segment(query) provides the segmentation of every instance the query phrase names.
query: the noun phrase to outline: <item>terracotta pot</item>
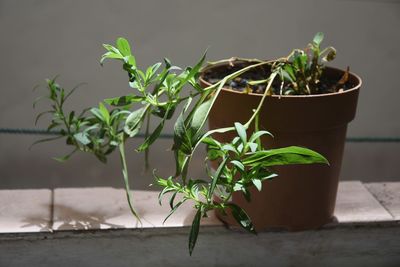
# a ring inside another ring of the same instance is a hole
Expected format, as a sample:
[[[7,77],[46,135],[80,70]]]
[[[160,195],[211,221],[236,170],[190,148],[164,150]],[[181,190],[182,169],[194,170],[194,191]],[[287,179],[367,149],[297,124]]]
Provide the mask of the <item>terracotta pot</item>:
[[[354,119],[361,80],[356,74],[350,74],[349,82],[355,87],[339,93],[301,96],[273,96],[267,97],[260,114],[260,128],[270,131],[275,137],[262,139],[265,148],[275,148],[295,145],[310,148],[324,155],[330,161],[330,166],[317,164],[275,167],[279,176],[274,179],[265,181],[259,193],[255,187],[251,189],[252,198],[251,202],[247,202],[239,191],[233,194],[232,201],[245,209],[251,218],[257,230],[261,230],[273,227],[283,228],[293,231],[317,228],[332,221],[335,204],[347,128],[347,124]],[[244,124],[249,118],[261,99],[261,94],[245,94],[228,89],[223,89],[217,99],[209,117],[209,129],[233,126],[234,122],[240,122]],[[339,80],[345,71],[327,67],[324,74]],[[224,64],[205,68],[199,82],[205,87],[210,85],[204,78],[204,73],[212,71],[218,68],[228,67]],[[235,135],[231,132],[226,134],[216,134],[214,137],[221,142],[229,142]],[[235,224],[233,217],[217,214],[221,219],[229,224]]]

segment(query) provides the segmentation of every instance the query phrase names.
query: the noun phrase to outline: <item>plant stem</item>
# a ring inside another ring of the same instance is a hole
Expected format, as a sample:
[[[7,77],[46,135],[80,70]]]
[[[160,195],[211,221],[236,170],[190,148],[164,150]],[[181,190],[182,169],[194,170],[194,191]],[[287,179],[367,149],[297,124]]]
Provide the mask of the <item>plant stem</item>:
[[[265,91],[262,97],[262,98],[259,103],[257,108],[253,113],[251,117],[246,123],[244,126],[247,129],[259,113],[264,102],[272,85],[272,83],[277,75],[278,74],[274,72],[270,75],[270,79]]]
[[[132,197],[129,184],[128,170],[127,167],[125,153],[125,139],[123,136],[122,139],[120,143],[119,144],[119,148],[120,158],[122,166],[122,170],[125,186],[126,195],[129,207],[132,213],[139,222],[141,225],[142,223],[139,216],[135,210],[132,203]]]
[[[149,146],[146,150],[145,148],[145,171],[147,172],[149,169],[149,148],[150,150]],[[150,116],[151,116],[150,112],[148,112],[147,117],[146,127],[145,134],[145,138],[146,140],[149,134],[150,120]]]

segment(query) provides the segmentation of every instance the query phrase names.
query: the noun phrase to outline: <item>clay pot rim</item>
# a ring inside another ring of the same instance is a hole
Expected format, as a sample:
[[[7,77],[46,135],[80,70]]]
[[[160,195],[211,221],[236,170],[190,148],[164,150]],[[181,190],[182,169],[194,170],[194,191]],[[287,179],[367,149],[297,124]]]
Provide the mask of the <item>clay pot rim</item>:
[[[291,99],[314,98],[319,98],[332,96],[337,95],[342,95],[347,94],[360,89],[362,85],[362,79],[356,74],[352,72],[349,72],[349,75],[354,77],[358,81],[357,85],[353,87],[342,92],[327,93],[323,94],[300,95],[271,95],[267,97],[283,99],[281,98]],[[199,77],[199,81],[207,86],[207,87],[213,85],[204,79],[203,80],[204,72],[207,70],[228,65],[228,62],[215,65],[210,65],[203,68]],[[222,90],[231,93],[243,95],[243,94],[258,97],[260,97],[264,94],[252,93],[245,93],[237,91],[227,88],[223,87]],[[344,73],[345,71],[341,69],[333,67],[327,66],[324,68]],[[265,62],[272,62],[275,60],[269,60]],[[240,60],[237,61],[240,62]]]

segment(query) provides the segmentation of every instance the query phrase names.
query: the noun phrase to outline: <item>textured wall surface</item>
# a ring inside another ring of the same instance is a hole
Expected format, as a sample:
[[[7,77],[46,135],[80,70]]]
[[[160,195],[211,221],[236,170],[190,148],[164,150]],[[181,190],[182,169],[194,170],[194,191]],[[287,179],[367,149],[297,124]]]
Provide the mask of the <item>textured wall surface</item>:
[[[96,104],[104,98],[124,94],[129,91],[126,77],[118,64],[111,62],[100,68],[99,58],[103,51],[101,43],[111,43],[119,36],[124,36],[131,40],[140,66],[146,66],[167,56],[177,65],[192,65],[209,46],[208,59],[214,60],[233,56],[271,58],[287,54],[293,48],[305,46],[316,31],[324,31],[327,37],[325,44],[336,46],[339,55],[333,65],[344,68],[348,65],[363,78],[364,83],[360,96],[356,120],[349,127],[349,136],[400,136],[398,72],[400,32],[400,1],[347,0],[321,1],[230,1],[226,0],[186,1],[181,0],[163,1],[108,1],[102,0],[78,1],[20,1],[0,0],[0,127],[33,127],[34,115],[31,104],[39,92],[32,93],[32,88],[46,78],[60,74],[59,83],[70,88],[81,82],[89,83],[71,99],[71,106],[78,108]],[[0,188],[83,186],[122,186],[117,157],[111,157],[109,166],[103,166],[89,155],[78,155],[69,162],[62,165],[50,159],[68,151],[61,142],[37,146],[29,152],[28,147],[37,137],[0,135]],[[396,157],[400,144],[363,144],[347,145],[343,166],[342,179],[381,180],[399,180],[400,169]],[[143,173],[142,156],[132,151],[139,141],[133,141],[129,157],[131,173],[135,174],[134,188],[145,188],[151,181],[151,175]],[[162,140],[152,153],[153,166],[163,172],[171,169],[172,157],[168,151],[170,143]],[[197,177],[202,175],[202,155],[199,155],[192,171]],[[40,106],[38,111],[46,107]]]

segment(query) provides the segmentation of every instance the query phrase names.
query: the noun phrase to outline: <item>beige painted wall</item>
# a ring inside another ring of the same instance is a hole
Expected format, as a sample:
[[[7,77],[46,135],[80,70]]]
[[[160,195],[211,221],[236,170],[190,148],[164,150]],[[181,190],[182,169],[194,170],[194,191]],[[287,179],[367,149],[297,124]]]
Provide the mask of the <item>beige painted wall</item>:
[[[303,47],[317,31],[324,31],[327,37],[325,44],[336,46],[339,55],[333,65],[344,68],[348,65],[363,78],[364,84],[360,97],[357,118],[349,127],[349,136],[400,136],[398,68],[400,57],[398,52],[400,40],[400,1],[357,0],[313,1],[237,1],[225,0],[185,1],[181,0],[161,1],[107,1],[103,0],[71,1],[64,0],[52,1],[22,1],[0,0],[0,127],[33,127],[34,115],[31,104],[38,93],[32,93],[32,87],[46,78],[61,74],[59,82],[69,88],[82,81],[89,84],[71,99],[72,106],[79,107],[94,105],[104,98],[124,94],[129,90],[125,75],[116,63],[108,63],[102,69],[98,62],[103,50],[100,44],[113,42],[117,36],[124,36],[131,40],[140,65],[146,66],[165,57],[170,58],[176,65],[192,65],[205,49],[209,47],[208,59],[213,60],[237,55],[244,57],[272,58],[287,54],[293,47]],[[103,166],[88,155],[79,155],[62,166],[50,158],[66,151],[61,143],[42,145],[28,152],[28,147],[37,138],[32,136],[20,136],[0,135],[0,188],[108,185],[121,186],[118,159],[113,157],[109,166]],[[341,179],[386,180],[400,179],[400,169],[397,156],[400,144],[347,144]],[[152,153],[152,162],[161,172],[171,169],[172,159],[167,150],[170,144],[163,140]],[[142,174],[142,157],[131,152],[129,156],[131,171],[135,176],[135,188],[143,188],[152,182],[150,175]],[[192,173],[201,177],[201,154]]]

